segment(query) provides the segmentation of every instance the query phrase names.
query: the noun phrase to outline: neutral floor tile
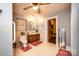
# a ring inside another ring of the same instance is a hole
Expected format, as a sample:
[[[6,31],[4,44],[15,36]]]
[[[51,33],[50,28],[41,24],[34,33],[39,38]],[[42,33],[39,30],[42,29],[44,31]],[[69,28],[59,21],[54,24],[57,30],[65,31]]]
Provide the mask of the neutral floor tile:
[[[52,43],[47,43],[45,42],[37,46],[35,46],[28,44],[33,47],[32,48],[32,49],[28,51],[24,52],[19,48],[16,48],[16,49],[15,53],[16,51],[16,56],[56,56],[57,53],[59,49],[56,45]]]

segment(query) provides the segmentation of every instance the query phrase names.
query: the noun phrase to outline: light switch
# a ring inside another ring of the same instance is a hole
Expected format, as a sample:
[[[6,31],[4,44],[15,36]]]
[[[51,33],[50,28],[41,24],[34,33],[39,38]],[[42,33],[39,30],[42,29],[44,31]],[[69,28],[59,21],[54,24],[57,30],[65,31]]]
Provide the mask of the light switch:
[[[6,33],[8,32],[8,28],[3,28],[3,32]]]

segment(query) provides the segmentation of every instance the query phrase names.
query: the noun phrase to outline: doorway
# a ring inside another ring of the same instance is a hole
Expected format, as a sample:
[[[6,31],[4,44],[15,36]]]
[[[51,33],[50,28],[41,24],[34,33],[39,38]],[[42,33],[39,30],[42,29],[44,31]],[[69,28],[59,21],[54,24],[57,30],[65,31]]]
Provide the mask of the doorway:
[[[48,21],[48,42],[56,44],[56,18],[50,18]]]

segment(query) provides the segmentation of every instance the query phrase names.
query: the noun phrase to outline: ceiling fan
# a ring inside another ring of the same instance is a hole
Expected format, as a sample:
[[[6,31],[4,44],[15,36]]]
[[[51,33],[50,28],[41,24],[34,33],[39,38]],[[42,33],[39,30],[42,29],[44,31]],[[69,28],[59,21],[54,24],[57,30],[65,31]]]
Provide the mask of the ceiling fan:
[[[24,10],[26,10],[32,8],[37,11],[38,14],[41,13],[39,6],[50,4],[51,3],[32,3],[32,5],[24,8]]]

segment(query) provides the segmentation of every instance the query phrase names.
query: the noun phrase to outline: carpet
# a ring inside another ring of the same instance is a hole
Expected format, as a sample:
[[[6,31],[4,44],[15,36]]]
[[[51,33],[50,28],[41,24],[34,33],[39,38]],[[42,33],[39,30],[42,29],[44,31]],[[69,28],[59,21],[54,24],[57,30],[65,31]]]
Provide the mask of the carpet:
[[[43,42],[41,41],[38,41],[31,43],[33,46],[37,46]]]
[[[71,52],[68,51],[63,49],[59,49],[59,50],[56,56],[72,56]]]
[[[21,47],[21,48],[24,52],[29,50],[33,48],[32,47],[28,45],[27,47]]]

